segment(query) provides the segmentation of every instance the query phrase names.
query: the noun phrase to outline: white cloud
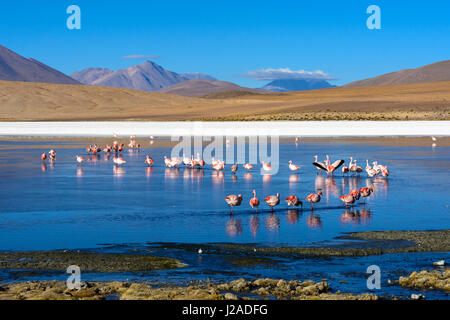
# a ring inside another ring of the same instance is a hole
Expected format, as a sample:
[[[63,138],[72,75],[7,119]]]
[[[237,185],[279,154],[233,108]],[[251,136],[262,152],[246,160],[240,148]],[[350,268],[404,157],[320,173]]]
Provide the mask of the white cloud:
[[[277,69],[270,68],[266,69],[262,69],[258,70],[250,71],[240,76],[251,78],[255,80],[266,80],[289,79],[306,79],[329,80],[334,80],[337,79],[320,70],[313,71],[297,70],[292,70],[288,68],[281,68]]]
[[[124,59],[153,59],[160,58],[159,56],[153,55],[129,55],[127,56],[123,56]]]

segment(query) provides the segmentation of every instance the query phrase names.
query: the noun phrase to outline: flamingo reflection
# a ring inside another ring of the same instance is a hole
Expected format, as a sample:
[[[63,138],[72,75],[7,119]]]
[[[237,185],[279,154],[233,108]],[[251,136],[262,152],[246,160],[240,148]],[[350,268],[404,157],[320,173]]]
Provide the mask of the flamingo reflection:
[[[230,236],[234,237],[234,236],[242,234],[242,226],[241,221],[240,219],[236,219],[232,217],[227,221],[226,228],[226,233]]]
[[[263,177],[263,183],[269,183],[271,181],[272,177],[272,175],[270,174],[264,174]]]
[[[84,171],[82,167],[78,167],[76,172],[76,176],[78,177],[82,177],[84,175]]]
[[[247,181],[252,180],[253,176],[251,173],[245,173],[243,177],[246,181],[247,179]]]
[[[291,174],[289,177],[289,183],[292,184],[298,182],[300,179],[298,175],[299,174]]]
[[[216,171],[216,170],[212,172],[212,183],[215,184],[223,184],[224,182],[224,172],[222,171]]]
[[[146,167],[145,170],[147,179],[148,178],[150,178],[154,170],[154,168],[152,167]]]
[[[47,164],[45,163],[41,163],[41,171],[45,172],[47,169]]]
[[[252,215],[252,217],[250,219],[250,229],[253,236],[256,237],[257,231],[259,227],[259,220],[258,216],[254,215]]]
[[[287,220],[289,224],[296,224],[298,222],[299,216],[299,210],[297,209],[288,209],[287,212]]]
[[[273,213],[267,217],[267,218],[265,222],[266,226],[266,228],[270,231],[277,231],[279,230],[280,222],[279,218]]]
[[[180,177],[180,173],[178,168],[166,168],[165,171],[165,179],[178,179]]]
[[[125,173],[126,172],[124,168],[123,167],[117,166],[114,165],[113,168],[113,175],[117,177],[122,177]]]
[[[319,215],[316,215],[312,213],[308,216],[306,223],[309,228],[313,229],[320,228],[322,227],[322,223],[321,219]]]

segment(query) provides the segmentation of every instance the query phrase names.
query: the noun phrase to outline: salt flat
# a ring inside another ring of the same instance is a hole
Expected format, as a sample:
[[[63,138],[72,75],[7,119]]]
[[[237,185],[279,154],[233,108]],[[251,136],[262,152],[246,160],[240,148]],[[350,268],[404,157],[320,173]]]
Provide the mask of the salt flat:
[[[135,135],[139,137],[160,136],[287,136],[314,137],[378,137],[401,136],[413,137],[424,136],[437,136],[446,137],[450,136],[450,121],[266,121],[244,122],[180,122],[172,121],[168,122],[160,121],[134,122],[128,121],[95,122],[0,122],[0,136],[37,136],[86,137],[111,137],[115,134],[122,136]]]

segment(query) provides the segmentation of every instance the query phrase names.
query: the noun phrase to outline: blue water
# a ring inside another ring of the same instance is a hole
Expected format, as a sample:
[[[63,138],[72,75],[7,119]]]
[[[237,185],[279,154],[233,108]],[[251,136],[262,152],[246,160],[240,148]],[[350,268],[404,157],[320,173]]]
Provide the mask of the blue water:
[[[140,246],[150,243],[170,242],[199,244],[224,242],[237,243],[252,243],[256,246],[307,245],[330,241],[347,232],[374,230],[430,230],[450,228],[450,198],[449,191],[450,147],[366,145],[352,141],[304,141],[297,146],[293,143],[280,143],[280,171],[274,176],[262,176],[257,167],[250,174],[241,167],[234,177],[227,167],[224,173],[217,173],[212,170],[170,169],[164,168],[163,155],[170,155],[170,148],[143,148],[138,151],[125,150],[122,155],[128,162],[120,169],[113,165],[112,158],[105,155],[87,157],[84,144],[74,148],[59,148],[56,142],[57,160],[52,164],[40,161],[39,155],[46,150],[36,146],[51,143],[43,141],[29,143],[0,141],[4,148],[0,149],[0,250],[90,249],[125,244]],[[339,170],[332,176],[319,174],[312,164],[314,154],[322,161],[327,153],[333,160],[354,157],[364,169],[366,159],[387,165],[391,173],[389,177],[368,178],[365,173],[358,176],[343,177]],[[332,259],[317,272],[321,277],[344,273],[343,269],[355,269],[355,260],[372,262],[389,260],[386,255],[377,257]],[[294,193],[302,198],[318,189],[323,189],[324,196],[312,212],[307,202],[302,210],[288,210],[283,199]],[[375,191],[364,206],[359,201],[352,210],[346,209],[337,197],[362,186],[373,186]],[[408,260],[393,254],[389,268],[395,271],[397,259],[403,263],[404,270],[414,270],[431,257],[438,259],[443,253],[408,255]],[[298,275],[298,261],[290,261],[280,270],[265,269],[260,266],[259,275],[294,277]],[[245,197],[242,206],[235,208],[232,217],[224,199],[226,195],[240,193]],[[272,214],[262,199],[277,192],[281,194],[282,202]],[[248,204],[253,188],[262,202],[257,215]],[[303,167],[294,175],[288,168],[288,159]],[[148,153],[156,162],[153,168],[146,168],[143,161]],[[80,165],[75,162],[75,154],[83,155],[89,160]],[[193,267],[204,280],[205,263],[200,268]],[[181,272],[185,279],[187,270],[167,271],[167,276]],[[226,275],[226,263],[214,265]],[[340,284],[342,288],[357,290],[355,286]],[[198,258],[190,252],[185,260]],[[305,276],[313,272],[302,267]],[[248,274],[244,267],[241,272]]]

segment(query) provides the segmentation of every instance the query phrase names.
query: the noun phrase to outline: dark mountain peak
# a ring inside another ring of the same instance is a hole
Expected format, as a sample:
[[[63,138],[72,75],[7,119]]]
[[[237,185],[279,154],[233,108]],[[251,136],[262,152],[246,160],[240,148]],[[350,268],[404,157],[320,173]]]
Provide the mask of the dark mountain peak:
[[[79,82],[39,61],[31,58],[29,59],[25,58],[9,49],[1,45],[0,46],[0,80],[34,82],[39,82],[61,84],[80,84]]]

